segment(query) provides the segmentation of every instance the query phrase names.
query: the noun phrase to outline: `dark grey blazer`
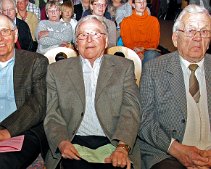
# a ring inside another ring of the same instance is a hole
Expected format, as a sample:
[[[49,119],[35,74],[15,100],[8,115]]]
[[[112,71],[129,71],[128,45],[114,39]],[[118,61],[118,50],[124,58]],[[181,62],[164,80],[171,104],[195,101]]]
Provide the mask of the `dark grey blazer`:
[[[4,120],[0,124],[0,129],[6,128],[10,132],[11,136],[16,136],[28,130],[33,131],[41,140],[45,137],[42,122],[45,116],[46,112],[46,75],[48,62],[47,58],[40,54],[26,51],[22,50],[15,50],[15,62],[13,74],[14,84],[15,101],[16,101],[17,110]]]
[[[96,111],[101,125],[107,137],[111,140],[112,144],[116,145],[118,139],[127,143],[130,147],[134,147],[139,128],[140,116],[140,98],[138,88],[135,82],[134,70],[134,66],[132,61],[117,56],[105,55],[103,58],[99,74],[96,91],[95,104]],[[64,140],[72,140],[76,133],[82,120],[85,109],[85,92],[82,69],[80,58],[81,57],[71,58],[50,65],[47,74],[47,115],[44,122],[44,126],[51,151],[46,158],[47,168],[54,169],[61,158],[61,155],[58,150],[59,143]],[[130,153],[131,160],[133,161],[136,169],[140,169],[140,150],[136,143],[136,147]]]
[[[170,157],[167,153],[172,137],[176,139],[180,142],[182,142],[185,130],[187,118],[187,108],[185,87],[183,75],[178,53],[174,52],[163,56],[150,62],[144,66],[142,73],[141,86],[140,91],[141,95],[141,99],[142,113],[143,113],[140,132],[139,134],[141,139],[142,168],[143,169],[149,169],[155,164],[159,162],[164,159]],[[206,54],[204,63],[205,71],[205,75],[208,98],[208,105],[209,117],[211,117],[211,55]]]

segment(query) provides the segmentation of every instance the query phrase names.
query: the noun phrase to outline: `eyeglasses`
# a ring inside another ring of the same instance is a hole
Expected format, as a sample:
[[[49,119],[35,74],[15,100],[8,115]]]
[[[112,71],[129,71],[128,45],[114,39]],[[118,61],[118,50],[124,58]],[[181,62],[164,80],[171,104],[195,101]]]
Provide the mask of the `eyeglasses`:
[[[12,31],[13,31],[15,30],[8,29],[4,28],[6,29],[1,29],[0,32],[1,35],[4,36],[10,36]]]
[[[134,2],[136,3],[146,3],[146,0],[138,0],[136,1]]]
[[[202,38],[210,38],[211,36],[211,31],[209,30],[202,30],[188,29],[186,30],[178,29],[176,30],[182,32],[186,35],[184,36],[190,37],[194,37],[195,36],[198,31],[200,35]]]
[[[3,13],[15,11],[15,9],[13,8],[8,9],[2,10]]]
[[[101,38],[103,35],[107,35],[104,33],[97,32],[93,32],[87,33],[89,32],[83,32],[85,33],[81,33],[77,36],[78,40],[85,40],[89,37],[87,36],[91,36],[94,40],[95,39]]]
[[[51,9],[53,10],[49,9],[48,12],[51,13],[55,13],[61,11],[58,9]]]
[[[102,7],[103,8],[104,8],[108,5],[100,3],[99,3],[96,3],[92,4],[98,8]]]

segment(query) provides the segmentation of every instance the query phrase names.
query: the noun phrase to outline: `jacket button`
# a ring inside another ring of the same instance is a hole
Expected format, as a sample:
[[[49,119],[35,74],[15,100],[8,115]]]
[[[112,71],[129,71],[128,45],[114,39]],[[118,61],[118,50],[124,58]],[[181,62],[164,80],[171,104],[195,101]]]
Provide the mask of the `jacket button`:
[[[82,112],[81,115],[82,118],[84,116],[84,112]]]
[[[176,130],[172,130],[173,134],[174,133],[178,132]]]
[[[187,120],[183,119],[181,121],[182,123],[186,123],[184,122]]]

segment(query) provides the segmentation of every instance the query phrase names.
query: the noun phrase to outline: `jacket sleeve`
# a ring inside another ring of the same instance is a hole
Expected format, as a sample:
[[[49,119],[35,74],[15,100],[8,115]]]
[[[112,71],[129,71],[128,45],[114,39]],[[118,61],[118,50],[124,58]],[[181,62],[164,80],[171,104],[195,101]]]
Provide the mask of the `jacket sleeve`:
[[[5,128],[10,132],[11,136],[14,136],[20,134],[25,131],[28,130],[42,122],[45,116],[46,110],[46,76],[48,61],[45,57],[40,57],[35,59],[31,70],[32,74],[29,74],[30,78],[27,80],[32,80],[27,84],[29,85],[30,83],[31,87],[30,85],[31,90],[29,91],[27,89],[23,89],[23,92],[25,92],[25,101],[22,106],[20,106],[17,110],[4,120],[0,123],[0,129],[4,129]],[[31,92],[30,95],[28,92]]]

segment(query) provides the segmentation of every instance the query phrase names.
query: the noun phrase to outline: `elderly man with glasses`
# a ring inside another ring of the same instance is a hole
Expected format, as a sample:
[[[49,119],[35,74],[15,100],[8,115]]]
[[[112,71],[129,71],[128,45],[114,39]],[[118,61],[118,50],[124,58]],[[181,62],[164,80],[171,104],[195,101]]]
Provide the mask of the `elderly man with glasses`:
[[[0,141],[8,141],[8,144],[13,142],[9,140],[16,136],[21,136],[18,138],[24,138],[22,147],[20,151],[13,152],[7,151],[3,153],[0,153],[0,169],[23,169],[28,167],[36,158],[41,151],[44,156],[48,148],[43,126],[43,121],[46,111],[46,75],[48,63],[47,58],[37,53],[34,53],[23,50],[15,50],[14,45],[18,38],[18,31],[14,22],[6,16],[0,14],[0,86]]]
[[[97,16],[89,15],[80,20],[76,28],[76,45],[80,56],[75,58],[70,58],[56,63],[49,66],[47,77],[47,115],[45,119],[44,126],[50,146],[50,151],[46,160],[47,168],[54,169],[61,159],[61,164],[64,169],[105,169],[124,168],[131,169],[131,161],[135,169],[140,169],[140,151],[136,139],[140,121],[140,100],[138,88],[135,82],[134,71],[134,66],[132,62],[126,59],[117,56],[105,55],[104,52],[108,44],[108,34],[106,25]]]
[[[209,169],[211,166],[211,81],[211,55],[206,54],[210,42],[211,34],[211,20],[208,11],[203,7],[195,5],[188,5],[181,13],[174,24],[172,38],[174,46],[177,47],[177,51],[160,57],[145,64],[142,74],[141,87],[140,91],[141,95],[141,103],[143,116],[140,132],[143,169]]]

